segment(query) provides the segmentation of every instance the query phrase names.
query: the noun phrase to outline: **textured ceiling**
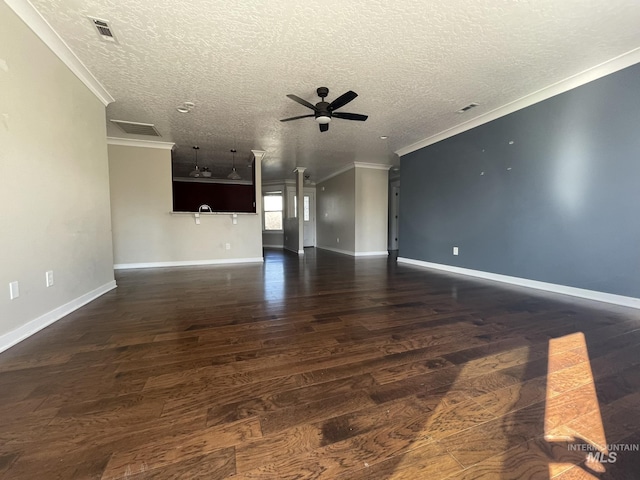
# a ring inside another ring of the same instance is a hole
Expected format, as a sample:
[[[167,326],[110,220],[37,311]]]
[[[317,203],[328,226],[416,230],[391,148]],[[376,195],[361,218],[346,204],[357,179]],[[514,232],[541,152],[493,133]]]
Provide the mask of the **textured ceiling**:
[[[293,167],[304,166],[315,181],[352,162],[399,164],[393,152],[640,46],[640,3],[636,0],[484,0],[399,0],[326,0],[320,3],[285,0],[242,2],[235,0],[31,0],[34,5],[116,100],[107,107],[107,118],[154,123],[163,137],[158,140],[177,142],[176,157],[191,163],[193,144],[200,145],[200,164],[231,165],[230,148],[237,148],[236,162],[246,164],[252,149],[266,150],[263,175],[265,179],[293,178]],[[320,133],[312,117],[282,124],[279,119],[311,112],[284,96],[290,92],[316,104],[315,89],[321,85],[330,88],[329,101],[350,89],[360,95],[341,111],[369,114],[366,123],[334,119],[328,133]],[[107,19],[111,24],[120,44],[111,44],[100,40],[86,16]],[[197,104],[190,114],[181,114],[175,109],[187,100]],[[454,112],[473,101],[481,105],[463,116]],[[112,125],[108,125],[108,135],[134,139]]]

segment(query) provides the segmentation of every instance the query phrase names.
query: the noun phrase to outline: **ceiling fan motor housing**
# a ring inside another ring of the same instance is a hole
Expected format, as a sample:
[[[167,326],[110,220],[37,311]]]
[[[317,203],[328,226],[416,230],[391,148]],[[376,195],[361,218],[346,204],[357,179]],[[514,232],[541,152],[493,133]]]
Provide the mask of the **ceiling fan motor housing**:
[[[330,120],[331,116],[330,103],[323,101],[322,101],[316,104],[316,106],[315,118],[316,118],[317,122],[319,118],[324,119],[329,118]]]

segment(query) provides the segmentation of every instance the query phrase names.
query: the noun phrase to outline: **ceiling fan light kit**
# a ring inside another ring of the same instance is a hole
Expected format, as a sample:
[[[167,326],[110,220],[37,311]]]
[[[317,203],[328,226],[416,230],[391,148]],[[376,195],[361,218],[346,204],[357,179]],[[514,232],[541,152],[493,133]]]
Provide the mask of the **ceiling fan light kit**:
[[[330,90],[326,87],[318,87],[317,94],[322,100],[315,105],[293,94],[288,94],[287,97],[304,106],[314,111],[313,114],[292,117],[280,120],[283,122],[305,118],[314,117],[319,126],[321,132],[326,132],[333,117],[348,120],[363,121],[367,120],[368,116],[360,114],[341,112],[334,112],[338,109],[355,99],[358,95],[352,91],[348,91],[330,103],[325,101]]]

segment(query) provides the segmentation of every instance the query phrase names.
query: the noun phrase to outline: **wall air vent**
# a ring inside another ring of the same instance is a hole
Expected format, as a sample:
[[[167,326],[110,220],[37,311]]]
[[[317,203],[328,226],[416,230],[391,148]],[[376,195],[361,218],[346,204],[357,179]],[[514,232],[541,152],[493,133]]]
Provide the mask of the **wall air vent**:
[[[476,103],[472,103],[462,108],[455,113],[461,114],[466,112],[478,106],[480,104]]]
[[[130,134],[139,135],[143,135],[161,137],[160,133],[157,130],[153,124],[142,123],[111,119],[110,121],[115,124],[126,133]]]
[[[112,43],[118,43],[117,39],[112,28],[106,20],[104,20],[92,17],[88,17],[98,34],[100,39]]]

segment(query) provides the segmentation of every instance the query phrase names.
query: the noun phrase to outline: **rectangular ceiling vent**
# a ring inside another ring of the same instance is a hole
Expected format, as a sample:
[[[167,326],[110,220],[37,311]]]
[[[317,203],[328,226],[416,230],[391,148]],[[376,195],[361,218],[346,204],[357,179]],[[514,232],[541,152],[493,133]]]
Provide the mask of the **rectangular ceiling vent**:
[[[476,103],[472,103],[462,108],[455,113],[461,114],[466,112],[478,106],[480,104]]]
[[[92,17],[88,17],[98,34],[100,39],[112,43],[118,43],[117,39],[112,28],[109,24],[108,21]]]
[[[110,121],[115,124],[126,133],[130,134],[139,135],[143,135],[161,137],[160,133],[157,130],[153,124],[142,123],[111,119]]]

